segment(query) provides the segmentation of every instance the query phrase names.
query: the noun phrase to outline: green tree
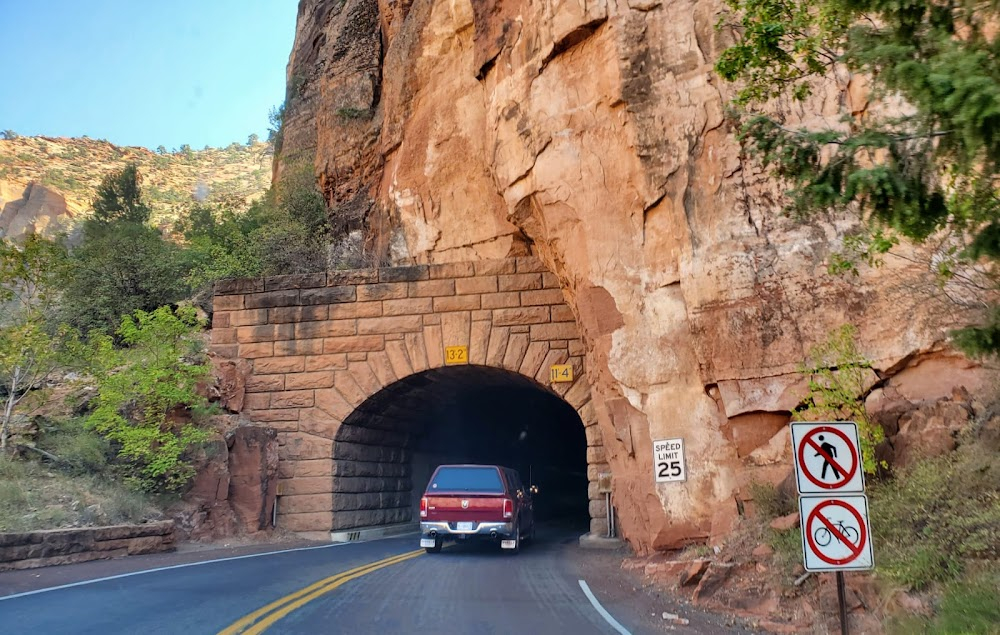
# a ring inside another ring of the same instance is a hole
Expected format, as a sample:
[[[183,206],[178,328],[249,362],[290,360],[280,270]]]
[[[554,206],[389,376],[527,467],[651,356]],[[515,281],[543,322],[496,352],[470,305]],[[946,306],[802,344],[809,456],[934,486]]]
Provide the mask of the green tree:
[[[8,240],[0,241],[0,301],[2,308],[0,315],[0,384],[5,394],[0,415],[0,449],[6,450],[10,424],[19,405],[50,375],[67,361],[64,354],[78,340],[72,329],[62,326],[53,329],[47,324],[46,315],[56,299],[64,270],[65,252],[60,245],[32,233],[18,243]]]
[[[325,201],[317,189],[310,165],[304,163],[288,165],[281,179],[272,186],[263,198],[253,203],[245,213],[237,213],[231,206],[193,205],[175,228],[184,237],[187,248],[186,253],[190,269],[188,281],[193,288],[202,288],[219,279],[320,271],[326,269],[326,249],[329,233]]]
[[[99,186],[92,205],[93,215],[87,224],[92,228],[103,227],[112,223],[123,222],[141,224],[148,222],[151,212],[142,195],[142,179],[136,163],[130,163],[123,168],[106,175]]]
[[[111,173],[103,180],[93,204],[94,215],[84,223],[83,240],[70,254],[68,273],[59,307],[63,321],[85,332],[95,328],[107,333],[114,332],[123,315],[130,315],[137,310],[151,311],[161,306],[177,302],[186,296],[188,289],[184,281],[187,266],[180,247],[164,239],[159,230],[147,225],[151,211],[143,196],[140,175],[135,165],[131,164],[121,170]]]
[[[248,137],[246,145],[249,147],[253,146],[259,143],[260,139],[256,133],[251,133]]]
[[[130,223],[116,223],[103,232],[86,234],[83,242],[71,255],[71,275],[64,291],[60,308],[64,320],[85,332],[95,329],[112,333],[122,317],[138,310],[151,311],[158,307],[180,301],[187,295],[188,288],[185,282],[187,266],[180,247],[164,239],[159,230],[145,225]]]
[[[4,308],[0,316],[0,322],[5,321],[11,311],[16,313],[29,309],[44,311],[49,310],[57,299],[66,274],[67,252],[61,244],[31,232],[17,242],[7,239],[0,240],[0,302]]]
[[[853,242],[857,255],[874,263],[902,237],[918,241],[947,232],[951,247],[937,254],[942,282],[954,280],[960,267],[984,262],[989,270],[1000,257],[1000,198],[996,188],[1000,174],[1000,45],[995,27],[1000,17],[1000,4],[978,0],[942,3],[920,0],[904,3],[878,0],[726,0],[737,20],[720,22],[721,28],[731,28],[737,42],[721,54],[715,68],[724,79],[740,83],[735,105],[743,110],[741,136],[748,149],[790,185],[790,209],[802,215],[833,209],[858,209],[871,231]],[[908,104],[891,114],[867,114],[826,129],[789,129],[780,118],[766,113],[761,104],[774,97],[806,98],[818,77],[832,78],[840,68],[867,75],[871,80],[874,98],[899,96]],[[992,354],[1000,351],[1000,317],[992,300],[999,288],[996,279],[988,273],[970,284],[980,304],[989,306],[980,325],[957,325],[956,342],[972,354]],[[842,259],[836,266],[850,269]]]
[[[197,387],[209,377],[212,367],[202,351],[198,335],[203,325],[192,307],[181,307],[175,311],[166,306],[150,312],[139,311],[122,319],[117,334],[125,348],[116,348],[109,336],[96,336],[93,341],[93,373],[99,385],[94,409],[87,419],[88,425],[117,445],[118,456],[123,462],[126,478],[140,488],[149,491],[175,491],[183,487],[195,473],[187,457],[193,447],[209,438],[204,418],[213,411],[207,399]]]
[[[268,141],[274,149],[275,153],[281,152],[283,142],[284,122],[286,110],[286,104],[282,103],[280,106],[272,108],[269,112],[269,120]]]
[[[9,428],[17,407],[30,395],[32,390],[44,384],[45,380],[67,362],[65,351],[75,339],[75,332],[64,326],[50,332],[46,328],[45,316],[36,310],[21,312],[17,317],[0,327],[0,385],[5,393],[0,416],[0,449],[7,450]]]

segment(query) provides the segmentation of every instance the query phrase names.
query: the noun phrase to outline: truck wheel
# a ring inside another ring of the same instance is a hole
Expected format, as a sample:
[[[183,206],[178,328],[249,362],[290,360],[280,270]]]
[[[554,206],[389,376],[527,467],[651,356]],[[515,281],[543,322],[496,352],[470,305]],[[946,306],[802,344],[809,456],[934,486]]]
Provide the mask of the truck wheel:
[[[441,538],[436,538],[434,547],[425,547],[425,552],[429,554],[436,553],[440,553],[442,549],[443,541]]]
[[[514,538],[515,544],[513,548],[507,551],[512,555],[515,555],[519,553],[521,549],[522,539],[520,525],[519,521],[517,525],[516,525]]]

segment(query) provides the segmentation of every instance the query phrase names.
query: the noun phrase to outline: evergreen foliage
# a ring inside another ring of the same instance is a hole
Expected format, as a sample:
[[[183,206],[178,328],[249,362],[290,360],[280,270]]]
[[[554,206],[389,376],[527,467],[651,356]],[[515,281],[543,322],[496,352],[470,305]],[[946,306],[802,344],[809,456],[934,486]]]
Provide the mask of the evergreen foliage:
[[[316,187],[310,165],[302,163],[287,166],[282,177],[263,198],[255,202],[243,214],[222,206],[195,205],[175,228],[185,239],[190,267],[189,282],[193,288],[201,288],[219,279],[314,272],[326,269],[326,249],[329,233],[325,201]]]
[[[131,164],[106,176],[93,203],[94,215],[83,224],[83,239],[80,245],[71,251],[60,306],[61,319],[85,333],[95,329],[108,333],[114,332],[122,317],[138,310],[151,311],[161,306],[177,302],[186,296],[188,288],[184,281],[186,264],[180,246],[166,240],[158,230],[148,225],[151,210],[144,197],[141,185],[141,177],[135,164]]]
[[[136,310],[151,311],[161,306],[175,303],[186,297],[189,288],[185,282],[186,264],[181,247],[164,239],[159,230],[145,225],[129,223],[113,223],[98,233],[85,232],[84,242],[71,253],[71,273],[60,304],[62,319],[85,333],[95,329],[108,333],[113,332],[123,316],[132,314]]]
[[[745,110],[740,140],[788,184],[792,211],[802,214],[849,208],[860,210],[874,237],[854,245],[859,255],[874,262],[901,236],[918,241],[946,231],[961,245],[944,255],[962,263],[985,263],[991,268],[1000,257],[1000,198],[996,189],[1000,172],[1000,41],[994,28],[1000,18],[1000,4],[986,0],[968,0],[946,3],[888,0],[726,0],[738,19],[735,23],[719,22],[738,34],[736,43],[721,54],[715,69],[728,81],[741,82],[735,105]],[[891,116],[865,115],[834,129],[788,129],[779,118],[762,113],[762,103],[776,97],[806,98],[819,77],[832,77],[839,67],[871,78],[875,98],[901,97],[907,105]],[[1000,323],[989,311],[982,324],[958,330],[955,341],[971,354],[995,354],[1000,337]],[[988,289],[978,289],[980,304],[992,306],[998,286],[993,278]],[[937,270],[944,282],[955,275],[955,263],[945,262]],[[853,265],[841,259],[833,268],[850,271]]]
[[[102,180],[92,205],[93,215],[87,224],[92,228],[102,228],[113,223],[145,224],[149,221],[151,210],[142,197],[141,176],[135,163],[129,163],[122,169],[109,174]]]

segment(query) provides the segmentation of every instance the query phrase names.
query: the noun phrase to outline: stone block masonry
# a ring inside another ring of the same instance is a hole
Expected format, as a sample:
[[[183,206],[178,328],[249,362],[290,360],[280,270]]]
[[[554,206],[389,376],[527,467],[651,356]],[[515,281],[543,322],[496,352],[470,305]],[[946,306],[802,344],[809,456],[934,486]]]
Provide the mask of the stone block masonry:
[[[62,529],[0,534],[0,571],[26,569],[135,555],[173,551],[175,547],[174,521],[162,521],[143,524],[84,528]]]
[[[607,469],[585,372],[585,348],[556,278],[535,257],[282,276],[259,280],[228,280],[216,284],[211,348],[218,361],[246,360],[252,369],[244,384],[243,417],[278,429],[279,455],[278,526],[296,532],[318,532],[365,523],[398,522],[410,518],[408,456],[387,439],[356,439],[335,441],[343,420],[379,391],[416,373],[446,365],[445,347],[466,346],[470,364],[503,369],[529,378],[559,396],[577,410],[586,427],[592,475]],[[572,364],[575,382],[550,383],[549,370],[552,364]],[[352,476],[351,491],[335,491],[335,477]]]

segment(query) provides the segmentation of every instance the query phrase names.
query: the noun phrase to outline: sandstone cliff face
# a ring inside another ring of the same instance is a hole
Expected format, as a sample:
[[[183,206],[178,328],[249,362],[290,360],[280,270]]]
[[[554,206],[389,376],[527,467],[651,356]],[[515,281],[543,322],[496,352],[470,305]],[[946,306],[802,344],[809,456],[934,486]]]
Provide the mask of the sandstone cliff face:
[[[32,183],[23,188],[0,181],[0,237],[17,237],[29,233],[38,233],[49,237],[68,229],[75,213],[67,205],[65,198],[59,193],[40,184]]]
[[[312,159],[335,213],[367,232],[369,247],[397,263],[440,263],[536,253],[559,278],[587,348],[587,374],[611,467],[622,533],[641,552],[726,533],[750,478],[780,480],[790,469],[785,423],[805,391],[796,369],[810,346],[845,321],[859,326],[864,352],[900,385],[920,385],[929,375],[940,392],[959,382],[975,391],[984,380],[977,368],[927,375],[934,364],[969,366],[941,348],[946,326],[913,289],[925,281],[919,266],[891,259],[882,270],[847,279],[826,275],[826,258],[853,225],[843,218],[800,224],[780,214],[780,189],[743,154],[724,115],[728,89],[711,71],[713,60],[726,43],[714,27],[723,5],[713,0],[637,0],[570,2],[558,0],[413,0],[300,0],[297,38],[289,66],[288,114],[280,165],[300,156]],[[651,440],[674,437],[687,439],[688,482],[654,485]],[[858,84],[825,85],[808,109],[788,113],[791,120],[836,119],[843,109],[858,107]],[[918,389],[909,398],[926,398]]]

